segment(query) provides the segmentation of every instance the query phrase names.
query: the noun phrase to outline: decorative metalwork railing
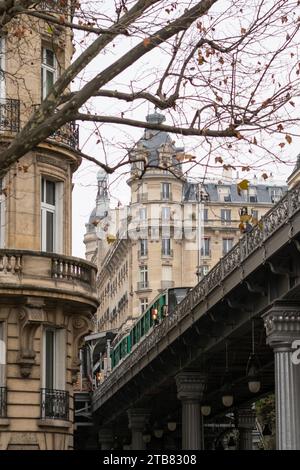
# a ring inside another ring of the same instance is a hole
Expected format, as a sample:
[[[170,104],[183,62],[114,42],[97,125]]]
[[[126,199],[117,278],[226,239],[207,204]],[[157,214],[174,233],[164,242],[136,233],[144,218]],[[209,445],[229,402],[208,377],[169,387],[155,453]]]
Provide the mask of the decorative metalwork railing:
[[[7,391],[6,387],[0,387],[0,418],[6,418],[7,414]]]
[[[97,390],[94,395],[96,399],[102,396],[145,355],[149,352],[150,349],[168,333],[180,319],[187,315],[212,291],[221,284],[223,280],[244,262],[254,251],[262,246],[266,240],[270,238],[278,229],[288,222],[293,215],[300,210],[300,184],[292,189],[272,208],[263,216],[259,224],[241,238],[239,242],[220,260],[198,284],[192,289],[181,303],[176,308],[173,314],[163,319],[136,347],[110,374]]]
[[[76,150],[78,149],[79,145],[79,125],[74,122],[69,122],[64,125],[59,129],[53,132],[49,137],[49,139],[52,139],[59,143],[65,144],[66,145]]]
[[[6,131],[15,133],[19,132],[20,128],[20,101],[15,99],[6,99],[0,98],[0,131]]]
[[[50,389],[41,389],[41,419],[58,419],[68,421],[69,419],[69,392],[60,390]]]
[[[58,129],[49,135],[47,139],[54,140],[59,143],[66,145],[74,150],[78,150],[79,146],[79,126],[76,122],[72,121],[68,122]],[[35,112],[39,108],[40,104],[33,104],[32,107]]]

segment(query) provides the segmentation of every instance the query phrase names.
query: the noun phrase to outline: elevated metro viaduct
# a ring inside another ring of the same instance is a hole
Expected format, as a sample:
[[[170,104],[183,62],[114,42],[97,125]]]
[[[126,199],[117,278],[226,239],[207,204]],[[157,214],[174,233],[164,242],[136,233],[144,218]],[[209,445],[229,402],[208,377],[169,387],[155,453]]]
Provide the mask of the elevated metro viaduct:
[[[240,432],[240,448],[251,448],[250,434],[253,423],[253,413],[251,403],[275,388],[276,404],[276,449],[300,449],[300,365],[292,364],[292,342],[300,337],[300,186],[295,186],[263,217],[262,222],[242,237],[238,244],[228,253],[188,295],[178,307],[173,315],[166,318],[117,366],[93,395],[92,410],[102,448],[111,448],[113,435],[117,435],[126,441],[131,434],[131,449],[140,449],[146,446],[141,436],[145,427],[171,419],[182,425],[179,431],[182,449],[201,449],[206,438],[200,413],[200,406],[204,399],[211,406],[212,412],[206,423],[213,422],[231,409],[223,407],[220,389],[223,381],[227,357],[234,395],[234,407]],[[249,391],[246,375],[247,362],[252,349],[252,330],[254,324],[255,352],[260,360],[261,386],[259,393],[254,394]]]

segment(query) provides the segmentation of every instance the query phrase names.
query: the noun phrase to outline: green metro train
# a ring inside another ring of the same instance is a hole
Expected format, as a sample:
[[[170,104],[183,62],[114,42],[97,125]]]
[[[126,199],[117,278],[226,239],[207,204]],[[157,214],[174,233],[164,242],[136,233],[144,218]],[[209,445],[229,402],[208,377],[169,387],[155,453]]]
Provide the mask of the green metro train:
[[[133,324],[129,332],[124,335],[121,339],[117,337],[112,345],[111,352],[111,365],[112,369],[117,366],[119,362],[131,352],[136,346],[153,328],[156,325],[165,317],[174,313],[175,307],[184,299],[191,287],[181,287],[179,288],[170,288],[166,290],[154,299],[150,306],[146,310]]]

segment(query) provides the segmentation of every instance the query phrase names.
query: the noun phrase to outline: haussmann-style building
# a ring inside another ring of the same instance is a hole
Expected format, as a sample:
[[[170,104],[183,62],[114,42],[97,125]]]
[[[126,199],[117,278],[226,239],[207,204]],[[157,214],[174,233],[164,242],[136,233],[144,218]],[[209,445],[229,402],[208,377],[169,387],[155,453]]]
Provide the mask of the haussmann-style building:
[[[73,384],[76,379],[80,364],[78,351],[83,339],[93,328],[92,322],[98,303],[95,293],[96,268],[93,264],[81,259],[71,257],[71,215],[72,175],[81,162],[78,152],[78,125],[70,123],[57,131],[13,165],[1,181],[0,202],[0,450],[65,450],[73,448]],[[47,94],[54,81],[70,63],[73,50],[71,32],[60,26],[50,31],[47,23],[24,16],[24,34],[19,36],[9,27],[0,37],[1,76],[0,81],[0,145],[2,149],[8,145],[32,113],[33,109]]]

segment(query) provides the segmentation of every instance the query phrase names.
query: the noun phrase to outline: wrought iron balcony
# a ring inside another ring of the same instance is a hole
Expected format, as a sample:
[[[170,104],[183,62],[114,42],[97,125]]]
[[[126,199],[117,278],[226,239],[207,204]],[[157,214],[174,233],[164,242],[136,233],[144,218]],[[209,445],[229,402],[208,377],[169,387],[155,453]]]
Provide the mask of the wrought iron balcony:
[[[0,387],[0,418],[6,418],[7,416],[7,391],[6,387]]]
[[[70,420],[69,419],[69,392],[60,390],[51,389],[47,389],[43,388],[45,389],[41,389],[41,419],[58,419],[66,421]]]
[[[5,131],[15,133],[19,132],[20,128],[20,101],[15,99],[6,99],[0,98],[0,131]]]
[[[79,146],[79,125],[74,122],[69,122],[64,125],[59,129],[53,132],[48,138],[48,139],[52,139],[59,143],[62,143],[75,150],[78,150]]]
[[[47,140],[53,140],[59,143],[67,146],[77,151],[79,147],[79,125],[72,121],[65,124],[60,128],[55,131],[48,136]],[[39,109],[40,104],[35,104],[31,107],[35,110]]]

